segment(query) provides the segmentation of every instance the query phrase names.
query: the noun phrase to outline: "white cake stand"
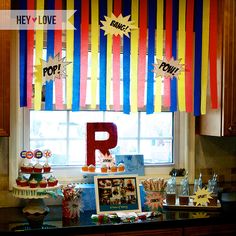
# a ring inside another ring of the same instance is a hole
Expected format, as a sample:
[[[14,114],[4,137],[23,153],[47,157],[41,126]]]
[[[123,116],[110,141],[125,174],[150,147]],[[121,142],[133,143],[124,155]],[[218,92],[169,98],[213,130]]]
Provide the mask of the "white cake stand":
[[[25,216],[27,219],[31,228],[40,228],[42,227],[45,216],[49,213],[49,208],[45,205],[44,200],[45,199],[51,197],[51,193],[54,192],[56,193],[57,189],[60,187],[59,183],[58,185],[53,187],[39,188],[21,187],[17,186],[13,186],[13,196],[18,198],[27,199],[28,201],[27,205],[24,207],[22,211]]]
[[[21,187],[17,186],[13,186],[13,196],[15,197],[29,200],[27,205],[23,208],[23,213],[34,214],[45,214],[49,212],[49,209],[45,204],[43,199],[52,197],[51,196],[50,193],[54,191],[56,195],[56,191],[59,189],[60,185],[59,184],[53,187],[39,188]],[[43,194],[42,192],[43,190]]]

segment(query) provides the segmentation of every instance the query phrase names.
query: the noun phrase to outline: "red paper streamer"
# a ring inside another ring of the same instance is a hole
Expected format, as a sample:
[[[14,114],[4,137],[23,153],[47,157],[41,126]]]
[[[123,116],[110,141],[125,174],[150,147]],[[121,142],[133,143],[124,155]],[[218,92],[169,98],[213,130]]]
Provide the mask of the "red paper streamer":
[[[120,110],[120,47],[121,39],[119,35],[115,36],[113,36],[113,43],[112,47],[113,53],[113,100],[114,110],[116,111]],[[118,17],[121,13],[121,0],[115,0],[114,3],[114,9],[113,11],[115,16]]]
[[[172,0],[166,0],[166,13],[165,11],[166,17],[165,17],[166,22],[165,26],[166,36],[165,49],[166,59],[169,60],[171,59],[172,55],[172,8],[173,8],[172,4]],[[164,90],[163,103],[164,107],[170,107],[170,79],[168,78],[164,78]]]
[[[63,86],[62,81],[60,78],[55,80],[55,106],[57,110],[62,110],[63,108],[63,94],[62,96]],[[62,55],[62,30],[58,29],[54,31],[54,50],[55,54],[57,54],[59,53],[61,59]],[[55,10],[62,10],[62,0],[56,0],[55,3]],[[62,16],[57,18],[60,19],[58,20],[62,19]],[[58,22],[58,24],[61,24],[63,22]]]
[[[89,42],[88,44],[89,38],[89,2],[91,1],[86,0],[82,0],[81,3],[81,60],[80,89],[80,103],[81,107],[85,107],[86,105],[86,95],[88,67],[88,50]]]
[[[194,0],[187,0],[187,4],[186,11],[187,11],[186,18],[186,56],[185,61],[186,65],[186,69],[185,73],[186,77],[185,87],[186,101],[186,112],[192,112],[193,108],[193,27],[194,7]]]
[[[27,107],[30,109],[32,106],[32,90],[33,72],[33,61],[34,43],[34,30],[28,30],[27,33]],[[30,10],[34,10],[34,1],[30,0],[27,0],[27,9]]]
[[[139,17],[140,21],[139,22],[140,31],[139,32],[139,50],[138,69],[138,108],[143,108],[144,106],[144,94],[145,86],[146,66],[146,54],[147,34],[147,0],[144,0],[140,1],[140,10],[139,15],[143,17]]]
[[[218,103],[217,84],[217,9],[217,1],[215,0],[211,0],[210,3],[210,35],[209,42],[210,66],[210,84],[211,102],[211,106],[213,109],[217,109],[218,107]]]

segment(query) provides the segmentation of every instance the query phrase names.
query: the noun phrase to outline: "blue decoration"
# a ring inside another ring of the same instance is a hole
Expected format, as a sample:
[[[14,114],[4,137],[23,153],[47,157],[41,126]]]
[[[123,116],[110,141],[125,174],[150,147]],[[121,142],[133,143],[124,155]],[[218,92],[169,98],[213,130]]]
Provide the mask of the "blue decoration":
[[[156,2],[158,1],[153,0],[149,0],[148,5],[148,27],[149,31],[148,38],[148,63],[147,82],[147,96],[146,113],[148,114],[152,114],[154,111],[154,74],[152,71],[153,65],[155,62],[155,35],[156,21],[152,19],[156,19]]]
[[[51,79],[50,81],[46,81],[45,96],[45,110],[53,110],[53,82]],[[49,59],[49,57],[54,57],[54,30],[47,30],[47,62]],[[46,1],[46,9],[50,10],[54,10],[54,0],[49,0],[51,1]]]
[[[77,10],[74,15],[74,28],[75,26],[76,30],[74,30],[74,52],[73,71],[73,86],[72,107],[72,111],[78,111],[80,106],[80,49],[81,41],[80,39],[81,35],[80,31],[81,11],[81,5],[80,1],[74,0],[74,6],[75,10]]]
[[[172,23],[172,55],[175,60],[177,59],[177,55],[176,57],[177,51],[177,32],[178,14],[178,1],[174,0],[171,2],[173,2]],[[177,111],[177,81],[176,77],[173,77],[170,82],[171,92],[171,98],[170,111],[173,112]]]
[[[201,67],[202,47],[202,19],[203,1],[201,0],[199,0],[197,4],[195,4],[195,10],[196,8],[195,17],[195,60],[194,79],[194,114],[195,116],[199,116],[200,114],[201,94]]]

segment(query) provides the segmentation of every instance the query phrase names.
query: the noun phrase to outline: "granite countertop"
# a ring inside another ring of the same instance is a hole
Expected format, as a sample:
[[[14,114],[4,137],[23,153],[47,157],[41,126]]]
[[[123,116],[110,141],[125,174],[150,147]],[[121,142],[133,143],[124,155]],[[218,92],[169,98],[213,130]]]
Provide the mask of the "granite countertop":
[[[228,206],[222,206],[221,209],[208,211],[199,211],[193,210],[189,211],[183,210],[164,210],[163,214],[153,219],[140,222],[132,223],[100,224],[93,223],[90,216],[97,213],[94,211],[86,211],[80,214],[80,220],[68,220],[62,219],[62,212],[60,206],[50,206],[50,211],[47,216],[45,216],[42,227],[30,227],[29,222],[22,212],[22,208],[0,208],[0,231],[8,234],[27,235],[47,235],[57,233],[62,233],[65,235],[71,235],[75,234],[78,235],[91,234],[95,233],[100,234],[108,232],[135,231],[144,230],[158,229],[181,228],[185,227],[209,225],[228,224],[235,224],[234,218],[236,209],[235,204]],[[38,215],[37,220],[41,220]]]

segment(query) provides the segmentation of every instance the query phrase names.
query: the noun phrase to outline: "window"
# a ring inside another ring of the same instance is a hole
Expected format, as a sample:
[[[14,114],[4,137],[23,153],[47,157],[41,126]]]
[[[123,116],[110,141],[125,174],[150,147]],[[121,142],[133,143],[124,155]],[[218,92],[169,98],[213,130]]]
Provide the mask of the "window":
[[[89,121],[89,115],[84,116],[82,111],[77,113],[62,111],[54,112],[42,111],[30,111],[26,109],[19,108],[19,99],[18,80],[19,76],[18,47],[18,32],[12,32],[11,49],[11,81],[11,115],[10,119],[11,135],[9,139],[9,189],[11,190],[18,175],[18,169],[20,160],[19,154],[22,150],[29,149],[31,140],[31,148],[36,147],[36,140],[41,138],[41,146],[37,146],[37,148],[50,148],[54,153],[56,155],[62,147],[58,139],[55,152],[52,147],[45,143],[43,144],[44,139],[52,142],[55,138],[59,138],[51,131],[45,130],[41,134],[37,136],[37,126],[30,128],[30,113],[35,116],[38,112],[38,116],[35,118],[35,122],[46,124],[45,118],[49,122],[50,118],[42,115],[52,113],[56,115],[52,119],[54,123],[63,118],[57,115],[62,112],[65,122],[71,115],[80,117],[79,118],[74,118],[78,124],[80,118]],[[173,167],[178,168],[186,168],[189,172],[190,181],[194,181],[195,143],[195,121],[194,117],[183,112],[177,112],[173,114],[169,113],[161,113],[149,115],[148,116],[144,113],[139,113],[135,115],[140,119],[139,123],[140,127],[137,132],[142,133],[143,137],[139,140],[147,140],[153,138],[142,132],[153,131],[153,127],[146,128],[142,127],[142,120],[146,118],[150,120],[144,121],[153,125],[162,125],[166,122],[167,118],[160,120],[161,119],[159,115],[169,114],[172,118],[169,122],[171,122],[172,134],[167,139],[167,134],[163,134],[162,140],[172,142],[172,147],[170,144],[171,155],[168,156],[171,157],[172,163],[165,163],[155,166],[146,164],[145,169],[145,175],[148,176],[162,177],[169,178],[168,173]],[[71,166],[54,166],[54,173],[58,178],[61,183],[77,182],[83,177],[77,165]],[[81,150],[80,151],[77,146],[75,151],[72,155],[79,159],[85,158]],[[66,132],[60,142],[67,141],[66,136],[69,129],[65,130],[71,126],[64,128],[65,131],[60,131],[61,133]],[[145,144],[139,145],[140,150],[140,154],[144,148],[146,150]],[[129,125],[127,132],[133,132]],[[154,148],[153,150],[159,151],[162,149]],[[159,158],[161,155],[160,153],[155,156]],[[74,133],[76,129],[71,128],[71,129]],[[121,140],[120,130],[118,135]],[[149,155],[144,155],[147,160]],[[34,134],[30,136],[30,132],[34,132]],[[93,111],[91,116],[95,117]],[[157,140],[153,144],[157,145]],[[158,137],[153,134],[154,138]],[[117,122],[118,129],[120,129],[118,124]],[[125,117],[128,119],[129,115]],[[79,139],[79,136],[75,138]]]
[[[82,165],[85,163],[86,151],[86,122],[113,122],[117,125],[118,131],[118,141],[117,145],[114,149],[110,150],[113,156],[116,154],[143,154],[144,156],[145,165],[170,164],[174,162],[173,157],[173,140],[174,135],[173,130],[173,113],[169,112],[165,112],[149,115],[144,112],[132,113],[128,115],[121,112],[113,112],[109,111],[105,112],[99,111],[82,111],[78,112],[64,111],[30,111],[30,149],[41,149],[39,150],[50,149],[54,155],[50,159],[52,165],[66,166],[69,165]],[[100,135],[99,139],[107,139],[107,137]]]

